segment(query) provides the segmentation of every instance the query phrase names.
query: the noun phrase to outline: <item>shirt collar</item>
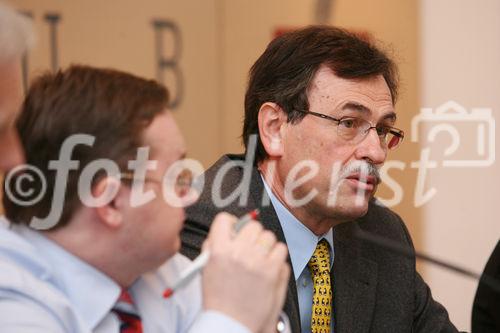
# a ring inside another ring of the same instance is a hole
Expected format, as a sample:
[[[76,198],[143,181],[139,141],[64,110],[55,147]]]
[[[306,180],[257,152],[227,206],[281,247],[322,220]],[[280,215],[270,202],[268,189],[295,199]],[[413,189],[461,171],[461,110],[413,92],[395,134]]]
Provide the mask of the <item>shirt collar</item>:
[[[272,203],[277,215],[286,240],[287,245],[290,256],[295,279],[298,280],[302,272],[307,265],[315,250],[318,242],[322,239],[326,239],[330,247],[331,252],[330,261],[332,267],[334,259],[333,232],[331,229],[321,236],[317,236],[294,216],[273,193],[261,175],[263,183]]]
[[[19,232],[39,250],[41,255],[43,255],[52,268],[52,275],[54,275],[57,286],[67,297],[76,310],[91,330],[95,328],[111,310],[120,295],[121,289],[117,283],[100,271],[64,249],[38,232],[25,227],[20,227]]]

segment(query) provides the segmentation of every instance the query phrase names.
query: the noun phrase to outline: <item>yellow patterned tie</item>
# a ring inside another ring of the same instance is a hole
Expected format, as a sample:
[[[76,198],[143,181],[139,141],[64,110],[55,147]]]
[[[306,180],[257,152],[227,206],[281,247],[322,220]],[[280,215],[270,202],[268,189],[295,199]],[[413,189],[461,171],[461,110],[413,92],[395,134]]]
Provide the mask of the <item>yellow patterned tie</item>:
[[[332,300],[332,293],[330,277],[330,263],[329,246],[326,240],[322,239],[318,244],[308,264],[313,282],[313,299],[312,306],[311,329],[311,333],[331,333]]]

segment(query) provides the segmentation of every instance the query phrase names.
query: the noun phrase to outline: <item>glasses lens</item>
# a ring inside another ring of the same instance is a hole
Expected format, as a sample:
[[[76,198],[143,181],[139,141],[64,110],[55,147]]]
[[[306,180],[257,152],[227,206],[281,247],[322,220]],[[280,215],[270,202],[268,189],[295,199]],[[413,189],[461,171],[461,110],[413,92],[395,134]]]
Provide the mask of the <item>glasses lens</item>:
[[[358,118],[344,118],[339,120],[337,128],[338,135],[343,138],[347,140],[355,140],[363,136],[363,135],[370,126],[370,124],[362,119]]]
[[[184,197],[189,191],[192,185],[193,179],[193,175],[190,170],[186,169],[184,169],[178,176],[177,180],[176,181],[176,192],[179,197]]]
[[[369,121],[360,118],[343,118],[338,121],[337,131],[338,135],[346,140],[349,140],[356,144],[365,138],[371,128],[375,128],[382,144],[386,145],[388,149],[392,150],[398,147],[403,140],[404,134],[401,130],[398,130],[389,126],[383,126],[372,127]]]
[[[388,149],[392,150],[398,147],[402,140],[403,136],[399,133],[388,132],[386,139]]]

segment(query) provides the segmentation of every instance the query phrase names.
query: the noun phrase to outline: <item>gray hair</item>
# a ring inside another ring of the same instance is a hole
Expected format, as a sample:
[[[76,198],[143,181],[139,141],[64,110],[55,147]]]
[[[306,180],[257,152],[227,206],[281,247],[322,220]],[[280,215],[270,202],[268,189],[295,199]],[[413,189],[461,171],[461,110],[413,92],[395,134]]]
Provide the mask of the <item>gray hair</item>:
[[[30,19],[21,14],[18,13],[13,9],[0,2],[0,64],[2,64],[21,57],[25,52],[31,48],[35,41],[35,37]]]

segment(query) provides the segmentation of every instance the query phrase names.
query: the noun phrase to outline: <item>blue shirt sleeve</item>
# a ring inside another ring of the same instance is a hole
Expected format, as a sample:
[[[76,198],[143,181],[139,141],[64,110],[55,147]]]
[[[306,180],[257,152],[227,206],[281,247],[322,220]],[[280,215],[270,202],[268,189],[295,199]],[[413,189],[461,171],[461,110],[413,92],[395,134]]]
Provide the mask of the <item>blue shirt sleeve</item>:
[[[62,333],[66,333],[66,331],[54,316],[42,306],[21,298],[10,298],[0,297],[0,325],[2,333],[37,333],[41,332]]]
[[[209,311],[203,311],[197,318],[189,330],[189,333],[217,333],[221,332],[242,333],[252,333],[248,328],[236,320],[217,311],[207,310]]]

